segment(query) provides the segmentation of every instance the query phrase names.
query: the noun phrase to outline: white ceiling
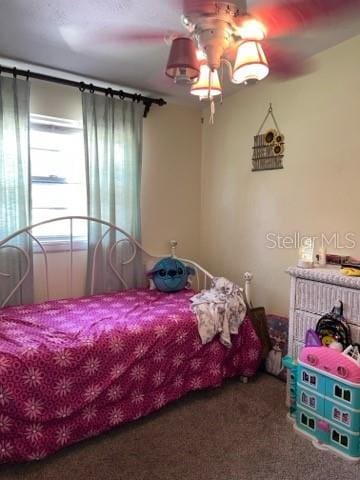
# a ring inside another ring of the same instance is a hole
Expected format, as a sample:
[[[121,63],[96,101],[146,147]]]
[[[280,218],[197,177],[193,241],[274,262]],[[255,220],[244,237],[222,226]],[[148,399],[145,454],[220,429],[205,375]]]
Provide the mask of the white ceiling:
[[[191,98],[187,88],[175,86],[164,74],[169,48],[164,42],[154,43],[140,42],[121,43],[113,42],[100,44],[93,40],[96,34],[116,29],[120,32],[148,29],[170,31],[182,31],[180,19],[182,1],[178,0],[0,0],[0,56],[80,74],[89,77],[158,94],[167,97],[175,97],[182,102],[197,101]],[[360,18],[341,18],[332,24],[308,31],[299,36],[279,40],[287,48],[293,48],[305,56],[312,55],[332,46],[360,33]],[[80,48],[70,48],[64,37],[64,31],[69,37],[69,31],[73,34],[86,34],[87,42],[83,42]],[[225,92],[230,93],[240,87],[225,85]],[[248,5],[259,3],[267,0],[249,0]]]

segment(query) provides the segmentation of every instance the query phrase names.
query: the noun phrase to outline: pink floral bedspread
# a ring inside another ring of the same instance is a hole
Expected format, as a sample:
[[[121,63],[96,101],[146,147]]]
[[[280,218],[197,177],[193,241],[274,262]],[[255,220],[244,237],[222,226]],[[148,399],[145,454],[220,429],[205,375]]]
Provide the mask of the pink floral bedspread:
[[[250,321],[246,318],[233,340],[233,347],[228,349],[215,340],[206,346],[201,345],[196,319],[190,308],[191,291],[168,294],[146,290],[130,290],[130,291],[71,300],[52,301],[39,305],[12,307],[0,310],[0,463],[40,459],[65,446],[96,435],[118,425],[141,417],[193,390],[220,385],[225,377],[237,375],[251,376],[256,372],[260,359],[260,343]]]

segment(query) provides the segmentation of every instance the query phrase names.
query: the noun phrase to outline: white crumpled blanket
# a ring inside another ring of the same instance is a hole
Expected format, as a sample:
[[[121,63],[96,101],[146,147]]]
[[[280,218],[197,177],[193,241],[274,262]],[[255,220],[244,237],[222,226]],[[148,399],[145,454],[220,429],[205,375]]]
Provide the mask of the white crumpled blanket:
[[[192,304],[191,309],[196,314],[198,322],[198,330],[203,344],[210,342],[219,333],[221,343],[228,347],[231,347],[231,334],[237,334],[240,326],[245,318],[246,310],[246,305],[243,296],[243,290],[237,285],[223,277],[218,278],[214,278],[210,289],[201,291],[199,294],[194,295],[191,299]]]

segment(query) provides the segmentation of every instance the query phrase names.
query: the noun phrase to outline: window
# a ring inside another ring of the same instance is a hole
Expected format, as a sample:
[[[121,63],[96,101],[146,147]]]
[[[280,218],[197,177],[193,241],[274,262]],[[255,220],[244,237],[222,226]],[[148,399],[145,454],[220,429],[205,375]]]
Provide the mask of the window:
[[[303,371],[302,374],[302,380],[303,382],[311,385],[312,386],[316,387],[317,385],[317,376],[315,375],[311,375],[306,372],[306,371]]]
[[[308,395],[307,394],[303,392],[301,395],[301,403],[305,404],[303,405],[308,405],[309,401]]]
[[[348,413],[344,413],[343,411],[341,418],[342,423],[347,424],[345,425],[350,425],[351,417],[352,416]]]
[[[333,419],[346,425],[349,426],[351,421],[351,416],[349,413],[341,411],[341,410],[336,407],[333,409],[332,416],[333,414]]]
[[[36,115],[31,115],[30,132],[30,146],[32,181],[32,224],[56,217],[75,215],[86,216],[87,212],[83,131],[81,125],[77,122],[51,117],[47,117]],[[54,242],[65,241],[69,239],[69,221],[44,225],[35,230],[35,234],[44,241]],[[73,231],[74,237],[84,237],[86,233],[86,221],[74,222]]]
[[[335,430],[332,430],[331,435],[331,439],[336,443],[341,445],[346,448],[348,448],[349,444],[349,440],[348,436],[340,434],[340,433]]]
[[[351,391],[348,389],[344,389],[338,385],[335,385],[334,390],[334,396],[343,400],[347,402],[351,403]]]
[[[344,395],[343,397],[345,401],[351,402],[351,391],[349,390],[344,390]]]
[[[303,405],[311,407],[312,409],[316,409],[316,397],[311,395],[309,395],[304,392],[302,392],[301,397],[301,402]]]
[[[315,430],[315,420],[316,419],[309,417],[303,413],[301,415],[301,423],[312,430]]]
[[[337,397],[342,398],[342,389],[338,386],[337,385],[335,386],[334,395]]]
[[[334,408],[333,413],[333,419],[340,421],[341,421],[341,411],[336,408]]]

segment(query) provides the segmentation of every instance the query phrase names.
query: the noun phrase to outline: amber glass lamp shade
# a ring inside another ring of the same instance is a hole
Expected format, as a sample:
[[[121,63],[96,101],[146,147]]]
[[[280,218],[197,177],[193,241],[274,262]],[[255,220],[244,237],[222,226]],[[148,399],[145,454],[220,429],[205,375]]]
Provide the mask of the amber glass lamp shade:
[[[196,54],[196,45],[192,39],[184,37],[180,37],[173,40],[173,41],[166,70],[166,75],[171,78],[177,83],[184,84],[191,84],[199,78],[200,72],[200,63]]]

